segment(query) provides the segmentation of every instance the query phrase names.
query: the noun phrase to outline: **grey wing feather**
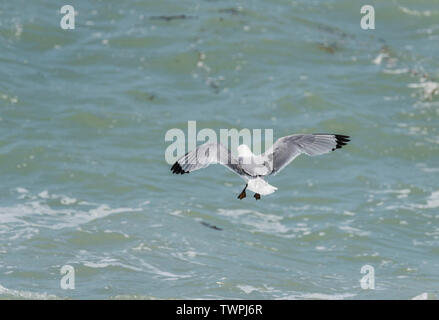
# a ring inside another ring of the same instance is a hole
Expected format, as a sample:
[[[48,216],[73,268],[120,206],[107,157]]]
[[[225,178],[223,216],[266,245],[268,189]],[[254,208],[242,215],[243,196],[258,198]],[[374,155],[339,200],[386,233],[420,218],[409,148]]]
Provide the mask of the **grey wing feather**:
[[[171,168],[171,171],[176,174],[183,174],[198,170],[207,167],[211,164],[221,164],[239,175],[247,175],[236,159],[226,147],[220,143],[206,143],[199,146],[179,159]]]
[[[312,156],[324,154],[342,147],[350,141],[349,136],[334,134],[297,134],[283,137],[277,140],[270,150],[263,155],[272,163],[272,169],[270,174],[275,175],[302,153]]]

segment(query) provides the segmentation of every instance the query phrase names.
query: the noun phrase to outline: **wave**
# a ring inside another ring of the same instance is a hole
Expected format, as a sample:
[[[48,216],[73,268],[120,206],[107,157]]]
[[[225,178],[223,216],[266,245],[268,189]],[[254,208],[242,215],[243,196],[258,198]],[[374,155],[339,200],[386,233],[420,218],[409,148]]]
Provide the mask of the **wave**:
[[[34,292],[18,290],[5,288],[0,283],[0,297],[4,298],[19,299],[45,300],[50,300],[63,299],[53,294],[51,294]]]

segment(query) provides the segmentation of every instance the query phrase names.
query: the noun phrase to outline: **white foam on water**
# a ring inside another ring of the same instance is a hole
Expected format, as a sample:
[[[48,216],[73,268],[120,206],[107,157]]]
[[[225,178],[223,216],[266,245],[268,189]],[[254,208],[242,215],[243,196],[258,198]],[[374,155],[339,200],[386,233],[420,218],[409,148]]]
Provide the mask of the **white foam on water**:
[[[415,209],[434,209],[439,207],[439,190],[431,193],[431,194],[426,200],[426,204],[409,204],[402,206],[401,205],[395,206],[389,206],[385,208],[391,210],[396,210],[401,208],[414,210]]]
[[[75,227],[115,214],[134,212],[138,212],[144,210],[141,208],[131,208],[127,207],[113,208],[105,204],[96,204],[85,202],[78,202],[77,199],[63,195],[51,194],[46,190],[39,192],[37,196],[33,196],[25,189],[20,187],[15,189],[19,195],[18,199],[25,202],[10,206],[0,207],[0,234],[12,231],[14,232],[12,239],[23,236],[38,233],[38,228],[42,227],[52,229],[59,229]],[[54,199],[59,200],[59,205],[66,207],[64,208],[53,208],[49,201]]]
[[[205,266],[206,264],[196,261],[196,257],[201,256],[206,256],[206,254],[197,252],[192,250],[186,250],[188,251],[171,253],[171,255],[177,258],[186,262],[198,265],[202,265]]]
[[[128,294],[126,295],[118,295],[111,297],[110,298],[110,299],[119,300],[155,300],[159,299],[158,297],[142,295],[137,295],[133,294],[133,295]]]
[[[137,265],[147,268],[146,269],[142,269],[142,271],[148,271],[164,280],[173,281],[181,279],[190,278],[192,277],[192,275],[184,274],[176,274],[171,272],[165,271],[155,266],[136,256],[131,256],[132,259],[137,261]]]
[[[165,280],[172,280],[170,281],[177,280],[186,278],[190,278],[192,276],[190,275],[180,275],[165,271],[162,270],[150,264],[143,261],[142,264],[142,265],[146,267],[155,274],[161,277],[165,278]]]
[[[427,200],[427,203],[424,208],[435,208],[439,207],[439,190],[434,192],[433,192]]]
[[[411,192],[411,189],[387,189],[385,190],[381,190],[371,191],[371,193],[378,194],[396,194],[406,196]]]
[[[46,300],[62,299],[52,294],[34,292],[17,290],[5,288],[0,283],[0,296],[4,295],[7,297],[18,299],[20,298],[23,299]]]
[[[66,205],[70,205],[76,203],[77,201],[76,199],[67,197],[66,196],[62,196],[60,200],[61,204]]]
[[[382,52],[381,53],[377,54],[379,55],[371,62],[377,65],[380,65],[382,63],[383,59],[386,59],[390,57],[388,53]]]
[[[418,89],[422,89],[422,98],[425,99],[432,100],[432,99],[435,95],[439,94],[439,83],[431,81],[427,81],[423,82],[422,81],[419,83],[412,83],[408,84],[408,87],[411,88]]]
[[[351,224],[355,222],[352,218],[351,220],[348,220],[342,223],[342,225],[338,227],[341,230],[350,234],[363,237],[368,236],[371,234],[369,231],[365,231],[355,227],[352,227]]]
[[[346,225],[344,226],[340,226],[339,229],[348,233],[349,234],[351,234],[359,236],[369,236],[371,233],[368,231],[364,231],[357,228]]]
[[[259,291],[259,289],[255,287],[248,285],[237,285],[238,288],[243,291],[247,294],[249,294],[253,292],[254,291]]]
[[[437,299],[435,294],[424,292],[426,293],[423,293],[412,298],[411,300],[435,300]]]
[[[18,222],[27,225],[38,227],[46,227],[52,229],[59,229],[78,226],[92,221],[101,218],[114,214],[125,212],[131,212],[142,211],[142,208],[112,208],[105,204],[93,209],[88,210],[66,209],[53,209],[48,205],[38,201],[32,201],[25,204],[20,204],[13,207],[0,207],[0,224]],[[27,219],[31,216],[38,217],[38,221],[32,222]]]
[[[279,222],[284,219],[284,217],[271,214],[266,214],[256,211],[245,209],[238,209],[232,210],[218,209],[217,212],[221,215],[238,219],[240,223],[253,227],[252,232],[260,232],[274,234],[282,234],[286,233],[292,229],[290,229]]]
[[[388,74],[393,74],[397,75],[407,73],[409,72],[409,69],[405,68],[400,68],[402,69],[385,69],[384,68],[383,73]]]
[[[356,295],[357,294],[349,293],[334,294],[314,293],[308,293],[304,294],[300,294],[290,295],[280,298],[282,299],[287,300],[301,300],[305,299],[316,300],[341,300],[355,297]]]
[[[16,189],[16,193],[17,192],[21,194],[30,192],[27,190],[27,189],[19,187],[17,187]]]
[[[246,214],[250,214],[252,211],[248,209],[241,209],[229,210],[223,209],[219,209],[217,210],[219,214],[224,216],[235,217],[240,216]]]
[[[278,290],[276,290],[272,287],[266,286],[268,285],[263,284],[263,287],[255,287],[251,285],[243,284],[239,284],[235,286],[242,291],[247,294],[251,294],[252,292],[267,293],[271,293],[278,292]]]
[[[132,250],[137,251],[152,251],[152,249],[146,245],[143,242],[141,243],[137,246],[132,248]]]
[[[47,190],[43,191],[38,194],[39,197],[44,199],[48,199],[50,198],[49,194]]]
[[[111,258],[104,258],[103,260],[99,262],[83,261],[82,262],[83,265],[90,268],[100,269],[110,267],[120,267],[122,268],[140,272],[143,269],[128,265],[120,262],[115,259]]]
[[[172,211],[168,214],[176,216],[181,216],[182,212],[181,210],[176,210]]]
[[[335,300],[340,300],[355,297],[356,295],[351,293],[335,294],[328,294],[316,293],[313,293],[309,294],[305,294],[304,293],[303,298],[308,299],[316,299]]]
[[[399,9],[404,13],[408,15],[415,16],[423,16],[428,17],[438,13],[437,11],[433,11],[427,10],[421,11],[413,9],[408,8],[403,6],[398,6]]]

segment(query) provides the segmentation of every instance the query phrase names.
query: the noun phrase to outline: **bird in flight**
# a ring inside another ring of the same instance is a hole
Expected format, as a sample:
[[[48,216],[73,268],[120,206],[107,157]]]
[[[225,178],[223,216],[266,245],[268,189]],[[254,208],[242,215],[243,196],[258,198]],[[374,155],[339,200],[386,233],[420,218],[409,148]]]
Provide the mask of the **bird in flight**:
[[[260,155],[254,155],[248,146],[244,144],[237,147],[238,159],[232,155],[231,151],[220,143],[215,143],[209,142],[199,146],[176,161],[170,169],[175,174],[184,174],[204,168],[212,164],[221,164],[237,174],[246,181],[246,185],[242,191],[238,196],[238,200],[246,197],[246,189],[253,191],[255,199],[259,200],[262,195],[268,195],[276,191],[277,188],[267,183],[264,178],[271,175],[275,175],[302,153],[310,156],[314,156],[328,153],[337,149],[341,148],[350,141],[349,136],[336,134],[295,134],[287,136],[278,139],[269,150]]]

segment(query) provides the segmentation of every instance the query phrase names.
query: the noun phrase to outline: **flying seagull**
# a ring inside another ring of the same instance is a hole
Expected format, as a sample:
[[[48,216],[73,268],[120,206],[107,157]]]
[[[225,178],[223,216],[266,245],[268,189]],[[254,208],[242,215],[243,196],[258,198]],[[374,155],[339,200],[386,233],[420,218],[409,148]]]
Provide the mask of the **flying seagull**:
[[[349,136],[336,134],[295,134],[287,136],[278,139],[269,150],[260,155],[254,155],[248,146],[244,144],[237,147],[238,159],[236,159],[226,147],[220,143],[206,143],[189,152],[178,160],[170,169],[175,174],[184,174],[218,163],[223,165],[237,174],[246,181],[246,185],[242,191],[238,196],[238,200],[246,197],[246,190],[247,188],[255,193],[254,197],[259,200],[261,195],[267,195],[275,192],[277,188],[267,183],[264,179],[265,176],[275,175],[302,153],[311,156],[325,154],[340,148],[349,142]]]

